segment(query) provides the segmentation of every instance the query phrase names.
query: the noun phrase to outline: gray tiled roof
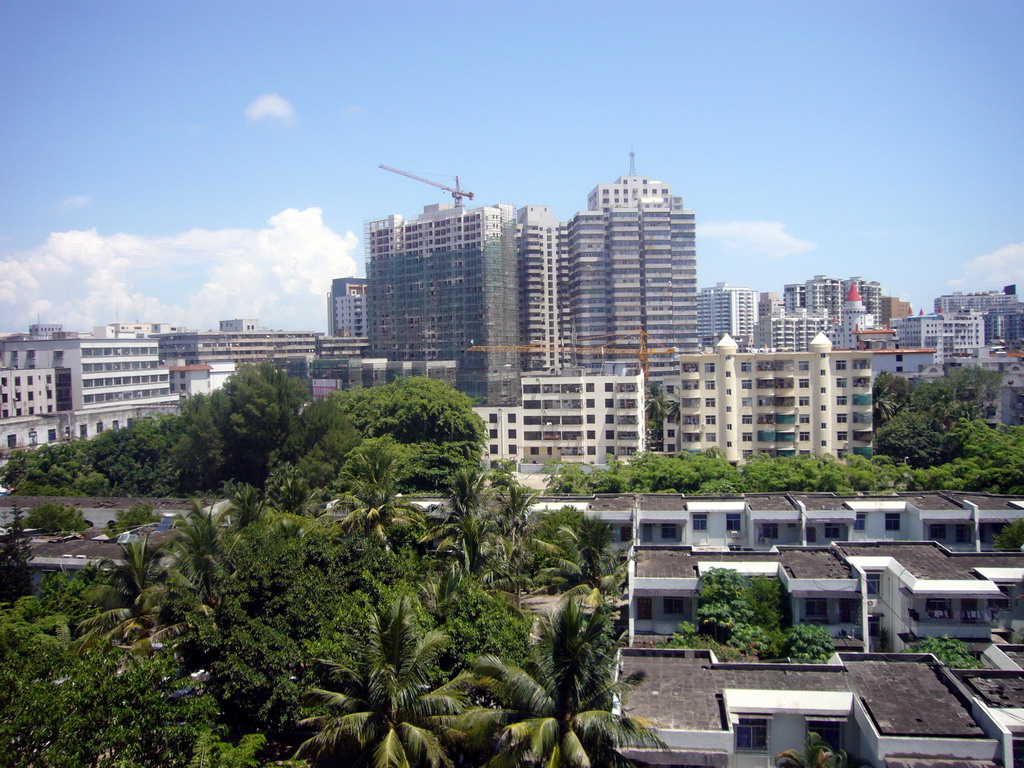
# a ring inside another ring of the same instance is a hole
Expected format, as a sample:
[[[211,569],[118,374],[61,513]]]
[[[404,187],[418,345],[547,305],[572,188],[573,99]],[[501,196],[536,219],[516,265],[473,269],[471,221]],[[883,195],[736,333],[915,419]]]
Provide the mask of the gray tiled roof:
[[[779,557],[788,574],[797,579],[848,579],[853,578],[852,568],[839,557],[835,550],[830,549],[782,548]]]
[[[693,552],[687,548],[669,546],[659,547],[645,547],[641,546],[636,548],[636,576],[642,578],[698,578],[697,566],[698,562],[778,562],[780,556],[776,553],[760,552]]]
[[[672,511],[686,511],[687,499],[680,494],[640,494],[639,499],[639,506],[641,510]]]
[[[938,665],[912,661],[884,661],[844,653],[844,665],[712,664],[702,652],[685,651],[625,649],[622,656],[623,674],[641,671],[646,675],[645,681],[626,698],[625,705],[631,715],[655,719],[661,728],[683,730],[727,730],[721,694],[726,689],[821,691],[850,691],[864,703],[882,734],[896,736],[938,736],[962,738],[982,738],[985,734],[972,718],[964,702],[943,682]],[[913,692],[913,697],[899,694]]]
[[[890,556],[895,558],[917,578],[951,580],[967,580],[980,579],[973,570],[983,567],[1024,567],[1024,553],[951,553],[932,543],[913,543],[883,542],[885,543],[838,544],[839,550],[849,556]]]

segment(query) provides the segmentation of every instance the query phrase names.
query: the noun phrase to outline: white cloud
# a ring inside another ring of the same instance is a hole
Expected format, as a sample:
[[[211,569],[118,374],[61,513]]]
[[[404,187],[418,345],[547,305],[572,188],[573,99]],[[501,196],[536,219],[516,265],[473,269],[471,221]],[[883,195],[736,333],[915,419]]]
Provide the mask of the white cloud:
[[[768,221],[723,221],[698,224],[697,232],[699,237],[720,241],[726,249],[741,252],[745,255],[759,256],[774,259],[797,255],[815,249],[818,244],[808,241],[800,240],[785,231],[785,226],[782,222]]]
[[[64,198],[57,204],[57,209],[63,212],[68,212],[87,207],[92,204],[92,198],[84,195],[72,195]]]
[[[290,127],[295,121],[295,111],[293,105],[287,100],[277,94],[263,94],[247,106],[245,114],[247,118],[253,122],[268,121],[273,122],[275,121]]]
[[[969,285],[971,290],[990,290],[1000,288],[1004,285],[1013,283],[1024,284],[1024,242],[1004,246],[990,253],[975,258],[965,263],[965,277],[949,281],[950,285],[958,286]]]
[[[358,116],[366,112],[366,110],[364,107],[357,105],[352,105],[345,108],[343,112],[343,117],[350,118]]]
[[[323,330],[326,323],[326,296],[332,278],[356,274],[357,237],[351,232],[341,235],[324,225],[320,208],[287,209],[269,219],[269,226],[263,229],[204,230],[196,229],[167,237],[150,238],[121,233],[103,236],[94,229],[52,233],[39,248],[0,255],[0,331],[21,331],[38,317],[49,322],[63,322],[69,330],[86,330],[114,319],[169,322],[197,329],[215,328],[219,319],[256,316],[265,327],[299,330]]]

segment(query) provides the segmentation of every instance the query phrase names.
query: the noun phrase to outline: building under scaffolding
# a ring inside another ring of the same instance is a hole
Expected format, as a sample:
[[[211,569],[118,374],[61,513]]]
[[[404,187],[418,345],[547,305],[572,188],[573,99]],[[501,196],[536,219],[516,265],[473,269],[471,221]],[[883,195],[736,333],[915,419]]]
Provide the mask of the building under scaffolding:
[[[443,204],[428,205],[417,219],[406,222],[400,214],[367,223],[365,234],[368,288],[367,297],[368,332],[371,355],[397,361],[455,361],[457,388],[489,405],[517,404],[519,364],[516,351],[466,352],[473,345],[512,346],[518,343],[516,220],[513,207],[505,205],[489,206],[468,210]]]

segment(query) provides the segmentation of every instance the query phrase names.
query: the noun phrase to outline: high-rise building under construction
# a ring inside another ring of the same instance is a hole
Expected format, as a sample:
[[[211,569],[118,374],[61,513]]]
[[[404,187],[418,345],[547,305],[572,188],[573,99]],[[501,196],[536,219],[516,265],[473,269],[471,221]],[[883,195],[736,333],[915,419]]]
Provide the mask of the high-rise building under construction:
[[[505,204],[470,209],[444,204],[427,205],[417,219],[406,221],[400,214],[369,222],[366,227],[368,336],[371,354],[397,361],[456,360],[456,384],[460,390],[493,406],[517,403],[519,392],[519,356],[513,347],[519,343],[516,225],[514,208]],[[469,353],[470,346],[509,347]]]

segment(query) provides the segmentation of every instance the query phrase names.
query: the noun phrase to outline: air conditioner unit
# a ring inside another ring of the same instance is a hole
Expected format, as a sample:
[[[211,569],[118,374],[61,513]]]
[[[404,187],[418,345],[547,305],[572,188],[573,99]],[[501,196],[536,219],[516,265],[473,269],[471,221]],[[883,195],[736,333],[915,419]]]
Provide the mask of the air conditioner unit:
[[[759,542],[761,544],[767,544],[768,542],[768,538],[766,537],[760,537]]]
[[[867,609],[871,610],[877,607],[878,601],[876,598],[870,598],[866,600]]]
[[[734,539],[740,538],[739,537],[741,532],[733,530],[729,532],[729,536]]]

